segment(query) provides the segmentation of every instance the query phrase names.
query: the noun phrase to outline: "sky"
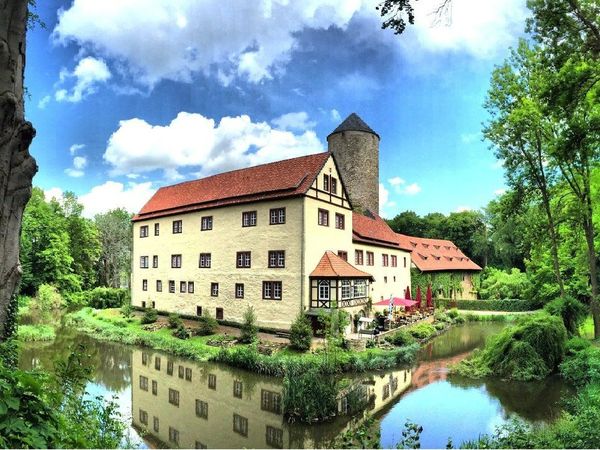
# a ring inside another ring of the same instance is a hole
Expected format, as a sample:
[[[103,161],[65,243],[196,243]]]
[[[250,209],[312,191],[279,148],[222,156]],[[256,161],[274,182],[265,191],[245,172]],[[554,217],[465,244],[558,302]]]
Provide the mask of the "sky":
[[[503,170],[488,142],[482,140],[481,129],[488,116],[483,106],[493,67],[502,63],[523,32],[528,13],[524,0],[453,0],[451,10],[441,23],[435,23],[431,14],[440,0],[416,1],[416,23],[399,36],[381,28],[381,19],[372,0],[181,0],[43,0],[37,10],[46,28],[37,26],[27,34],[26,115],[38,131],[30,150],[40,166],[34,181],[50,197],[72,190],[79,198],[88,217],[120,206],[136,213],[159,187],[224,171],[327,150],[326,136],[353,111],[380,135],[380,214],[390,218],[405,210],[446,213],[483,207],[505,189]]]

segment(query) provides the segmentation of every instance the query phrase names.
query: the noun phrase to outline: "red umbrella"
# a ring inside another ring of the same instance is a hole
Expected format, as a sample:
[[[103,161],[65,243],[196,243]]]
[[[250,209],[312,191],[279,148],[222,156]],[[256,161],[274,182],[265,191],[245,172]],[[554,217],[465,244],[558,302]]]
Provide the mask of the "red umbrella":
[[[419,310],[421,307],[422,295],[421,291],[420,286],[417,287],[416,300],[416,306]]]
[[[426,296],[426,306],[429,308],[433,307],[431,285],[428,285]]]
[[[410,288],[408,285],[405,291],[405,299],[409,299],[410,301],[411,297]]]
[[[401,306],[410,307],[414,306],[417,302],[414,301],[409,299],[402,299],[398,297],[393,297],[392,299],[385,299],[378,302],[373,305],[376,306],[389,306],[390,304],[390,300],[393,302],[393,306]]]

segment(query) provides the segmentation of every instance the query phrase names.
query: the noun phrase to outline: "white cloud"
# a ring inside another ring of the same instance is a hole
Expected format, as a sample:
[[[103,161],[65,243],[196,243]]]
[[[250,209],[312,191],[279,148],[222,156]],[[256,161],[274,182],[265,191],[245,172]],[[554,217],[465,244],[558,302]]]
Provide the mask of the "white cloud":
[[[117,130],[110,136],[104,156],[104,160],[111,165],[113,175],[139,174],[156,170],[163,170],[166,176],[172,179],[181,178],[179,171],[185,168],[192,168],[197,171],[196,175],[200,176],[323,151],[323,146],[312,129],[298,135],[288,131],[274,129],[265,122],[255,123],[246,115],[235,117],[223,117],[217,125],[214,120],[195,113],[180,112],[167,126],[152,125],[139,118],[121,121]]]
[[[397,176],[388,180],[389,184],[393,186],[397,186],[401,185],[405,183],[405,180],[398,176]]]
[[[384,211],[389,205],[388,200],[389,202],[389,192],[382,183],[379,183],[379,213],[381,216],[385,216],[385,211]]]
[[[73,159],[73,167],[76,169],[83,169],[86,167],[87,163],[87,157],[77,156]]]
[[[132,74],[138,76],[141,82],[150,86],[162,79],[190,82],[193,72],[213,73],[225,84],[230,84],[232,77],[240,77],[256,83],[272,77],[283,69],[297,43],[297,33],[306,28],[326,29],[331,26],[346,28],[354,14],[367,6],[370,14],[375,14],[372,0],[350,0],[342,4],[337,0],[306,0],[302,1],[264,0],[257,2],[236,2],[225,9],[221,0],[180,0],[174,3],[170,0],[103,0],[75,0],[69,8],[59,11],[58,22],[53,33],[55,41],[64,44],[75,42],[87,49],[100,52],[104,56],[127,62]]]
[[[59,83],[60,87],[69,81],[74,78],[74,85],[71,92],[64,87],[56,91],[55,96],[56,101],[79,102],[84,98],[96,92],[98,84],[108,81],[112,76],[106,64],[103,60],[89,56],[80,60],[74,70],[70,72],[65,69],[61,70]]]
[[[47,190],[44,190],[44,195],[46,200],[48,201],[52,199],[59,201],[63,198],[63,192],[62,188],[54,187]]]
[[[334,122],[338,122],[341,120],[341,116],[337,109],[333,109],[330,111],[331,119]]]
[[[121,183],[113,181],[108,181],[103,184],[94,187],[86,194],[79,196],[79,202],[84,205],[83,215],[90,218],[97,214],[106,212],[113,209],[119,208],[123,208],[130,212],[138,212],[156,191],[152,186],[152,182],[136,183],[131,182],[126,186]]]
[[[316,123],[314,121],[310,121],[306,112],[302,111],[302,112],[287,113],[271,121],[278,129],[283,130],[298,130],[303,131],[307,129],[311,129],[315,127]]]
[[[473,208],[469,206],[463,205],[461,205],[456,208],[454,212],[461,213],[459,212],[464,212],[473,210]]]
[[[44,109],[51,100],[51,96],[50,95],[46,95],[39,101],[37,106],[38,106],[39,109]]]
[[[515,42],[515,38],[523,32],[525,20],[529,13],[525,0],[453,0],[448,24],[433,24],[432,12],[436,6],[435,2],[420,1],[414,2],[415,14],[415,26],[409,26],[399,42],[410,56],[420,57],[424,51],[435,52],[465,52],[477,58],[490,58],[496,56],[499,51],[503,51]]]
[[[85,147],[85,144],[73,144],[69,149],[70,155],[75,155],[77,152]]]
[[[494,193],[496,196],[500,196],[506,193],[507,192],[505,188],[499,188],[494,191]]]
[[[65,173],[69,176],[75,178],[80,178],[84,176],[85,174],[86,173],[82,170],[77,169],[73,168],[67,168],[66,170],[65,168]]]
[[[271,79],[284,71],[298,45],[298,34],[305,29],[322,30],[335,27],[346,30],[352,21],[352,39],[398,47],[410,58],[426,60],[434,53],[463,51],[477,58],[489,58],[515,43],[515,36],[521,34],[527,12],[524,0],[453,0],[451,21],[448,26],[441,24],[433,27],[431,13],[437,1],[415,1],[416,24],[408,27],[403,37],[394,36],[390,30],[380,30],[382,20],[375,8],[381,0],[313,0],[293,1],[285,0],[237,1],[225,8],[221,0],[179,0],[175,2],[168,0],[74,0],[70,6],[60,11],[57,24],[53,32],[55,42],[66,45],[75,41],[85,53],[94,53],[118,62],[134,80],[151,87],[163,79],[190,82],[195,73],[212,74],[226,87],[239,78],[255,83]],[[343,85],[365,82],[355,76],[349,79],[339,78]]]
[[[413,183],[408,185],[403,189],[403,193],[407,195],[415,195],[421,192],[421,188],[417,183]]]

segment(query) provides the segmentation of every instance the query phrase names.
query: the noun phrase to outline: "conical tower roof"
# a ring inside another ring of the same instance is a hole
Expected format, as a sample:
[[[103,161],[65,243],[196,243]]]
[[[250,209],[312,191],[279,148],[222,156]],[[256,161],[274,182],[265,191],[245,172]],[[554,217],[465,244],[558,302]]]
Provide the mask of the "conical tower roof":
[[[353,112],[328,136],[330,136],[336,133],[347,131],[358,131],[365,132],[373,134],[379,138],[379,135],[366,124],[357,114]]]

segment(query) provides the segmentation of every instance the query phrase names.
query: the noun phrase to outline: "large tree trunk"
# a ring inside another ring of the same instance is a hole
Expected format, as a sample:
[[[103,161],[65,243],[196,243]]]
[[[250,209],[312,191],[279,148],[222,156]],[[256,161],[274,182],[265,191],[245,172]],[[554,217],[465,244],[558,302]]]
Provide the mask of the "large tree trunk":
[[[35,134],[34,127],[24,119],[23,84],[25,61],[25,40],[28,12],[28,0],[0,0],[0,339],[4,338],[7,325],[9,304],[21,277],[21,270],[19,260],[20,235],[23,210],[31,195],[32,179],[37,170],[37,165],[29,153],[28,148]]]
[[[588,254],[588,259],[591,283],[591,291],[590,308],[594,325],[594,335],[595,339],[600,338],[600,311],[598,277],[597,263],[595,247],[595,229],[593,221],[593,207],[591,199],[591,193],[589,176],[584,181],[584,193],[585,197],[584,204],[584,211],[583,226],[586,239]]]

